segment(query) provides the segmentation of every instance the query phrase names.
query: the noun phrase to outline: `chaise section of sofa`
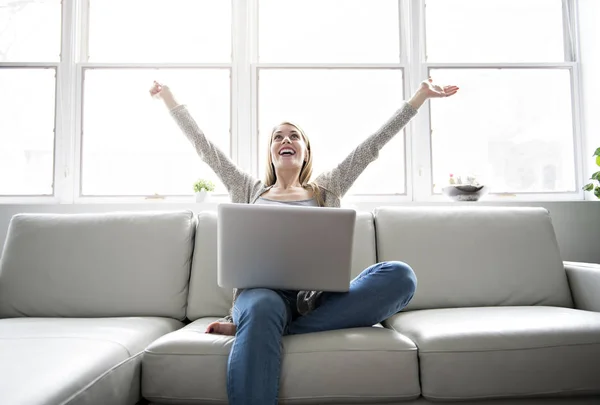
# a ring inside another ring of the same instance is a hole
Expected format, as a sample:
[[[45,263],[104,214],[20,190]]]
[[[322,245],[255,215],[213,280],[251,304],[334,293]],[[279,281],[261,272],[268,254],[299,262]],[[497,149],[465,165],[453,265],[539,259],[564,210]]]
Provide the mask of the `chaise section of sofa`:
[[[416,399],[420,394],[417,354],[415,344],[403,335],[380,327],[350,329],[284,337],[280,397],[281,404],[331,404],[394,403]],[[227,314],[231,305],[232,292],[219,287],[217,283],[217,217],[215,213],[206,212],[199,215],[190,286],[189,302],[187,314],[192,323],[179,330],[159,338],[147,348],[143,360],[142,386],[144,397],[157,404],[227,404],[226,379],[228,356],[234,341],[233,337],[204,334],[207,324]],[[356,223],[352,272],[354,276],[376,261],[374,224],[372,213],[358,213]]]
[[[187,301],[188,283],[196,220],[191,212],[151,212],[72,215],[17,215],[11,220],[0,266],[0,404],[21,405],[89,405],[93,404],[134,405],[140,400],[140,365],[144,350],[154,340],[183,326]]]
[[[460,207],[394,207],[378,209],[375,214],[379,260],[404,260],[412,266],[418,277],[417,293],[407,309],[388,320],[384,325],[410,338],[418,346],[422,394],[425,399],[432,401],[480,401],[495,399],[515,400],[542,397],[554,397],[567,403],[575,403],[587,396],[600,403],[600,313],[575,308],[564,265],[561,260],[549,213],[541,208]],[[599,289],[593,293],[583,284],[597,282],[598,269],[583,270],[571,264],[567,269],[577,284],[580,292],[575,301],[586,302],[586,309],[596,308]]]

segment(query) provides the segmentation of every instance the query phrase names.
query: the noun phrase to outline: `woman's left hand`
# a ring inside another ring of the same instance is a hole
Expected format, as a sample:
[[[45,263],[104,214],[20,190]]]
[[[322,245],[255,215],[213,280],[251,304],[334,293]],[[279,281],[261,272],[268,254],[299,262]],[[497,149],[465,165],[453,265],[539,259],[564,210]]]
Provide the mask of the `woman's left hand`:
[[[429,79],[421,83],[420,91],[424,93],[427,98],[434,98],[449,97],[457,93],[459,89],[457,86],[451,85],[443,86],[433,83],[433,81],[430,77]]]
[[[410,105],[416,109],[420,108],[425,101],[431,98],[442,98],[449,97],[457,93],[459,89],[457,86],[451,85],[443,86],[433,83],[433,81],[430,77],[428,80],[422,82],[420,87],[413,96],[408,102]]]

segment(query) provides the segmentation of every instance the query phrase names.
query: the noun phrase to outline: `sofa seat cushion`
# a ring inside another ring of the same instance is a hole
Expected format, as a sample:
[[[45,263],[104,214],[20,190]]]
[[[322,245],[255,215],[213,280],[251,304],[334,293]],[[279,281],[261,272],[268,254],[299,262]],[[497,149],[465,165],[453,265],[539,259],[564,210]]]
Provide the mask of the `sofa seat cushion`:
[[[416,347],[409,339],[388,329],[375,327],[350,329],[283,337],[284,352],[280,385],[280,396],[282,403],[313,404],[384,401],[399,401],[418,397],[420,393]],[[143,360],[142,391],[143,396],[153,402],[162,403],[227,403],[226,383],[227,361],[234,337],[204,334],[206,326],[217,318],[200,318],[182,329],[164,336],[147,347]]]
[[[0,320],[0,403],[36,405],[41,404],[98,404],[103,403],[115,405],[136,403],[140,393],[139,380],[141,356],[145,347],[159,337],[183,326],[179,321],[162,318],[106,318],[90,319],[38,318],[12,318]]]
[[[600,313],[565,308],[541,307],[483,307],[411,311],[397,314],[385,322],[385,326],[400,332],[414,341],[419,351],[422,393],[425,398],[433,400],[459,400],[485,398],[567,395],[600,393]]]

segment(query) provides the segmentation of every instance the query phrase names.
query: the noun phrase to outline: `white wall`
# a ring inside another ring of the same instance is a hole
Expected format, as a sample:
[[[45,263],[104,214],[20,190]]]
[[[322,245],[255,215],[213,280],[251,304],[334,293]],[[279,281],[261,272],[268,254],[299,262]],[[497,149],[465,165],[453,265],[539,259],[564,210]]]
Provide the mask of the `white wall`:
[[[600,167],[596,166],[591,156],[595,149],[600,147],[600,46],[598,42],[600,38],[600,0],[578,0],[580,33],[579,39],[580,45],[580,53],[582,66],[581,70],[583,87],[582,92],[583,121],[584,141],[583,145],[587,171],[584,178],[588,179],[593,172],[600,170]]]
[[[516,206],[542,206],[549,210],[554,226],[563,260],[600,263],[600,203],[591,201],[585,202],[575,202],[521,203],[501,204]],[[0,243],[3,247],[10,218],[15,214],[23,212],[34,213],[74,213],[142,210],[174,210],[187,209],[196,212],[204,210],[216,210],[216,204],[151,204],[126,204],[99,205],[95,204],[71,205],[0,205]],[[382,204],[368,203],[356,204],[359,210],[371,210]],[[490,203],[480,202],[481,205],[500,205],[497,203]],[[442,205],[439,203],[419,204],[420,205]]]

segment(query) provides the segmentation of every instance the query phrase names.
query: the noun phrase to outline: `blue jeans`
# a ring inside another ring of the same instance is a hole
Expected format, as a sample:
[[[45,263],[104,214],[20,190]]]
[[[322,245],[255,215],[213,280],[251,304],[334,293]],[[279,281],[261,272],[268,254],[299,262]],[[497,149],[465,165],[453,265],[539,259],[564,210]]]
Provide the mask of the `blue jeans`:
[[[412,298],[417,284],[416,276],[409,266],[401,262],[382,262],[369,267],[351,282],[349,293],[323,293],[319,307],[305,316],[299,316],[296,309],[295,294],[288,291],[278,291],[260,288],[244,290],[237,299],[233,311],[234,322],[237,326],[236,337],[229,357],[227,378],[228,402],[233,405],[276,405],[278,400],[279,383],[282,349],[282,337],[286,334],[299,334],[330,330],[359,327],[369,327],[383,321],[404,308]]]

